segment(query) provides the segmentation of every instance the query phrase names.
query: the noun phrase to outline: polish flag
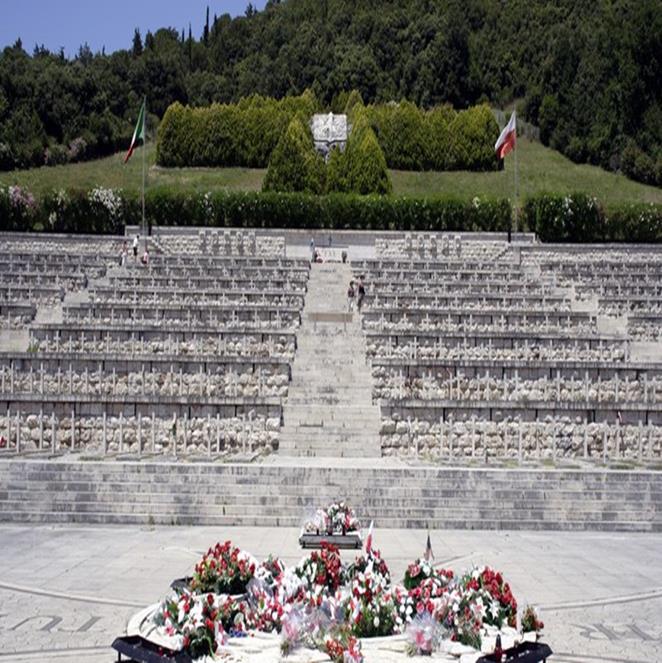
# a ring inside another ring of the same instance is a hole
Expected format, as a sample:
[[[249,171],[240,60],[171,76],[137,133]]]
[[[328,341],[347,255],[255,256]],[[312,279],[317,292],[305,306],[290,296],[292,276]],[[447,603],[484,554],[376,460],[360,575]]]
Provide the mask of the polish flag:
[[[495,150],[499,159],[503,159],[506,155],[516,147],[516,112],[513,110],[512,114],[508,123],[502,131],[495,145]]]

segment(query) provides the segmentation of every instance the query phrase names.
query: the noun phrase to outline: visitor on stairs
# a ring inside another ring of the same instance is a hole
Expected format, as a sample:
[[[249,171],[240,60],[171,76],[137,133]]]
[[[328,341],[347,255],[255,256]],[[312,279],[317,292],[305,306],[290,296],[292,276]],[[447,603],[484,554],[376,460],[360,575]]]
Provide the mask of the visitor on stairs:
[[[348,311],[351,312],[353,308],[353,304],[355,295],[354,284],[353,279],[349,284],[347,292],[348,307]]]
[[[138,234],[137,233],[133,240],[132,248],[133,248],[134,261],[137,261],[138,255],[139,241],[140,235]]]
[[[361,311],[362,302],[365,296],[365,289],[362,276],[360,276],[358,285],[357,306],[357,311]]]

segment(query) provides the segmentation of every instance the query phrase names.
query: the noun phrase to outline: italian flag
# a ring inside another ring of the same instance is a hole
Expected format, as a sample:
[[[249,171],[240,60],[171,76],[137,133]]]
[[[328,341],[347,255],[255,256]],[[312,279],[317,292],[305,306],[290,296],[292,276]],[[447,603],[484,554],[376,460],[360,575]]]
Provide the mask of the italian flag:
[[[498,158],[502,159],[511,151],[516,148],[516,112],[513,110],[512,114],[509,121],[502,131],[495,145],[495,150]]]
[[[138,118],[129,149],[124,159],[124,164],[128,161],[132,155],[135,149],[138,140],[142,141],[144,146],[145,136],[145,99],[141,106]]]

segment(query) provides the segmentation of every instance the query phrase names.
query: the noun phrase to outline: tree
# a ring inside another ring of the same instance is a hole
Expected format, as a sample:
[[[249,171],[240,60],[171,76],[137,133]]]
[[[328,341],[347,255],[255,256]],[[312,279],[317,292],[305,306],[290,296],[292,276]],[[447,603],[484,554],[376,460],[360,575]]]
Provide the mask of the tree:
[[[203,31],[203,41],[206,46],[208,44],[209,36],[209,7],[207,4],[206,11],[206,18],[205,25]]]
[[[350,173],[350,191],[361,194],[387,194],[393,192],[385,158],[373,131],[369,129],[365,134],[355,150],[352,159],[352,169]]]
[[[360,92],[356,89],[352,89],[347,98],[344,107],[344,113],[350,117],[351,117],[355,107],[364,108],[364,103]]]
[[[299,117],[295,116],[291,121],[278,143],[271,156],[263,185],[263,191],[282,191],[316,193],[321,193],[324,185],[324,167],[322,159],[315,151],[310,130],[304,125]]]
[[[133,57],[137,58],[141,56],[143,52],[143,45],[141,35],[139,29],[135,28],[133,39],[132,52]]]

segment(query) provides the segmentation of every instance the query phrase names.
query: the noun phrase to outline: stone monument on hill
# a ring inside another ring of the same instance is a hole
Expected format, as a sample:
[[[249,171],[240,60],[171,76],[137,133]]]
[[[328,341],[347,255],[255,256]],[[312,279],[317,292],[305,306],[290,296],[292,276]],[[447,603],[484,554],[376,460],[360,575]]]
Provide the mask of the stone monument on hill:
[[[311,129],[316,150],[322,154],[326,159],[332,148],[337,147],[344,151],[346,145],[349,129],[346,114],[337,114],[330,113],[326,114],[314,114],[311,121]]]

